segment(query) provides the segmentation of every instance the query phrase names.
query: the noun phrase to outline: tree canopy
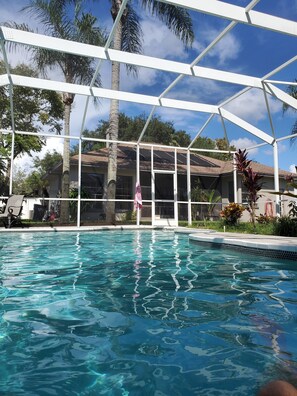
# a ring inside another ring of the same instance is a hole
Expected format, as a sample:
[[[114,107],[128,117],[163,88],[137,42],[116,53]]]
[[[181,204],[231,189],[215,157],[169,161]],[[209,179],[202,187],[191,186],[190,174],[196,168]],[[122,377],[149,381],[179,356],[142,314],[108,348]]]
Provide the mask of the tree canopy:
[[[71,8],[67,1],[53,0],[30,0],[29,4],[22,9],[43,25],[44,32],[53,37],[95,45],[103,45],[106,40],[105,31],[97,26],[97,18],[89,13],[83,12],[80,1],[71,1]],[[65,53],[58,51],[51,51],[43,48],[35,47],[31,48],[35,64],[44,74],[50,69],[59,70],[62,74],[66,83],[88,84],[92,83],[95,86],[101,86],[100,74],[95,75],[95,70],[94,60],[90,57],[74,55],[70,53]],[[63,153],[63,167],[62,184],[61,189],[63,198],[68,198],[70,182],[69,176],[70,166],[69,156],[70,152],[70,143],[69,139],[65,139]],[[64,106],[64,135],[70,136],[70,122],[72,106],[74,100],[75,94],[67,92],[62,92],[62,99]],[[61,206],[61,221],[67,223],[69,220],[69,205],[67,201],[62,201]],[[20,27],[26,30],[31,30],[28,26],[23,25]]]
[[[191,141],[190,135],[185,130],[176,130],[173,122],[167,121],[163,121],[160,116],[154,116],[148,126],[142,140],[144,142],[156,143],[170,146],[188,147]],[[136,142],[139,138],[140,134],[143,129],[147,119],[147,115],[144,114],[132,117],[128,116],[123,113],[120,113],[119,120],[119,140]],[[228,146],[228,141],[224,138],[219,138],[214,140],[210,138],[199,136],[192,147],[202,149],[236,151],[234,146]],[[83,131],[83,136],[87,138],[105,139],[108,132],[109,121],[104,120],[100,120],[97,129],[92,131],[88,130]],[[105,146],[105,143],[84,140],[82,143],[82,152],[95,151]],[[203,152],[204,155],[219,159],[224,161],[233,159],[229,153],[221,153]],[[72,155],[77,154],[78,152],[78,144],[72,148]]]
[[[16,134],[13,154],[14,158],[27,153],[30,157],[35,152],[39,152],[45,143],[45,138],[37,136],[37,133],[45,128],[50,132],[60,133],[61,127],[61,120],[63,116],[63,107],[60,95],[55,92],[25,87],[15,86],[13,90],[14,120],[14,126],[17,131],[35,132],[36,136],[28,135]],[[13,127],[11,118],[10,97],[9,86],[2,86],[0,89],[0,128],[6,130],[12,130]],[[5,185],[5,175],[10,167],[12,134],[8,133],[0,133],[0,156],[5,159],[0,160],[0,177],[2,177],[2,181]],[[11,73],[34,77],[37,77],[37,72],[33,67],[24,64],[20,64],[15,67],[10,67]],[[3,61],[0,61],[0,73],[7,73]]]
[[[62,162],[62,155],[55,150],[52,152],[47,151],[43,158],[33,158],[33,171],[28,174],[21,169],[17,168],[14,173],[13,184],[13,189],[14,193],[19,194],[23,193],[27,195],[31,195],[35,190],[39,190],[40,192],[47,187],[47,182],[45,176],[53,170],[55,166]]]
[[[47,125],[51,132],[60,133],[61,129],[61,120],[63,117],[63,108],[61,98],[56,92],[25,87],[15,86],[13,90],[14,116],[15,128],[19,131],[39,132]],[[0,125],[2,129],[12,129],[9,94],[9,86],[4,86],[0,88]],[[37,71],[31,66],[24,64],[20,64],[15,67],[9,67],[12,73],[26,76],[37,77]],[[0,74],[6,73],[4,62],[0,60]],[[17,149],[16,156],[20,153]]]

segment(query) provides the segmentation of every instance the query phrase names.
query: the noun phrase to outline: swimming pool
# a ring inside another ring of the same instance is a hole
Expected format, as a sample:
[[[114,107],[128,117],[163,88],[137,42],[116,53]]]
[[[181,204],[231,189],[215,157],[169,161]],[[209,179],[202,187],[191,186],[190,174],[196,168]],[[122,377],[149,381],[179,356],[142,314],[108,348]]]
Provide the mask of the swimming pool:
[[[295,261],[282,261],[190,243],[187,235],[161,231],[125,231],[54,233],[28,233],[1,235],[0,244],[1,317],[0,328],[0,393],[7,395],[171,395],[254,395],[261,384],[273,379],[281,378],[296,382],[297,364],[297,271]]]

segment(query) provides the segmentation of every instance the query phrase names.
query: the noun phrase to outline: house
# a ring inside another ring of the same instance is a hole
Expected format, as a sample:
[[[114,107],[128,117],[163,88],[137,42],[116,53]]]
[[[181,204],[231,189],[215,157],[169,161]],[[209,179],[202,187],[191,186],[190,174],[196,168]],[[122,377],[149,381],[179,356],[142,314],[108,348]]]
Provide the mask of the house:
[[[146,219],[154,224],[176,224],[178,220],[187,220],[189,214],[188,183],[190,179],[192,200],[191,211],[192,219],[202,219],[208,216],[211,202],[196,195],[197,191],[214,191],[216,196],[220,196],[219,203],[213,204],[211,213],[212,217],[218,217],[223,206],[235,201],[234,188],[237,193],[237,202],[242,203],[246,202],[247,191],[243,185],[241,177],[238,173],[234,184],[234,169],[231,161],[222,161],[191,151],[190,158],[189,177],[187,162],[187,151],[176,148],[169,148],[141,146],[139,152],[140,181],[142,192],[143,206],[141,214],[142,219]],[[103,148],[97,151],[92,151],[81,154],[81,174],[79,174],[79,155],[72,155],[70,165],[70,185],[72,189],[76,189],[81,178],[82,196],[85,200],[81,212],[81,220],[96,220],[104,218],[104,185],[107,173],[108,157],[108,148]],[[117,219],[132,215],[137,169],[137,150],[135,146],[125,146],[119,144],[117,157],[118,171],[116,193],[116,207]],[[251,168],[263,176],[263,188],[258,203],[257,214],[264,214],[269,203],[269,209],[275,216],[275,202],[276,196],[270,193],[274,190],[274,168],[254,162]],[[57,197],[61,188],[62,172],[62,163],[48,175],[48,181],[50,197]],[[286,171],[279,170],[279,177],[280,189],[286,189],[285,177],[290,173]],[[282,200],[281,208],[283,214],[288,212],[287,200]],[[243,220],[249,220],[249,214],[245,211]]]

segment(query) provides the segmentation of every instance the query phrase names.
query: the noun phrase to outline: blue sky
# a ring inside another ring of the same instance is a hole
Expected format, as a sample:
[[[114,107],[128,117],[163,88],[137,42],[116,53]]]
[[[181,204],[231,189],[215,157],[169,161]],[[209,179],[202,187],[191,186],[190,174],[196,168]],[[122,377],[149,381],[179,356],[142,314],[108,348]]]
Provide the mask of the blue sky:
[[[296,55],[297,38],[254,27],[238,24],[198,65],[260,77],[262,77]],[[229,24],[227,20],[194,12],[190,13],[194,21],[195,40],[191,49],[185,49],[181,42],[159,21],[139,9],[144,36],[143,47],[143,54],[187,63],[193,61],[214,38]],[[231,95],[241,90],[240,86],[191,77],[185,77],[167,96],[171,98],[214,104],[218,104]],[[238,116],[270,134],[271,130],[263,94],[254,88],[225,107]],[[121,68],[122,78],[121,89],[125,91],[155,95],[160,95],[163,91],[178,75],[171,74],[140,67],[138,78],[127,75],[124,67]],[[156,115],[160,115],[164,121],[172,121],[177,129],[182,129],[194,136],[208,118],[208,114],[161,108],[156,111]],[[297,21],[297,0],[261,0],[254,9],[263,12]],[[297,114],[290,110],[283,114],[281,101],[273,99],[269,100],[276,137],[289,135]],[[0,21],[14,20],[18,22],[28,22],[28,17],[18,11],[28,2],[12,0],[9,2],[0,0],[1,17]],[[97,16],[99,24],[109,30],[112,25],[108,0],[86,2],[86,8]],[[282,141],[279,145],[279,164],[282,169],[289,170],[292,165],[297,164],[297,140],[294,146],[288,141]],[[238,147],[260,143],[258,139],[226,121],[227,134],[230,142]],[[90,108],[88,114],[87,127],[95,128],[99,119],[108,119],[109,100],[102,100],[99,108]],[[269,145],[250,152],[250,157],[260,162],[273,166],[273,153]],[[73,113],[72,124],[73,133],[78,135],[85,98],[77,97]],[[119,109],[129,115],[151,112],[151,107],[121,102]],[[221,122],[216,116],[201,136],[223,137],[224,133]],[[292,81],[297,77],[297,66],[296,62],[280,73],[273,75],[273,80]],[[103,87],[110,88],[110,63],[105,61],[101,70]],[[229,0],[228,3],[244,7],[249,4],[250,0]],[[18,58],[15,53],[11,58],[12,63],[17,62]],[[42,31],[31,19],[30,24]],[[277,85],[281,89],[286,90],[286,85]]]

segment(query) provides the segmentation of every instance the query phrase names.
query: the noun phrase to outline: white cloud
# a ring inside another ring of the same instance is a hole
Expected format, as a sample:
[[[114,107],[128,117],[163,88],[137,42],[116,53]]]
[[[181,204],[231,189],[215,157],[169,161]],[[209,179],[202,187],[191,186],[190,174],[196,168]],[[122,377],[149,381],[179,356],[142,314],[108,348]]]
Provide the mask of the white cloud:
[[[287,145],[281,142],[278,142],[278,153],[281,154],[287,151],[288,150]],[[265,155],[269,155],[271,156],[273,155],[273,151],[272,146],[268,146],[271,148],[264,151]]]
[[[239,117],[246,120],[251,123],[254,124],[259,121],[267,119],[267,108],[265,103],[265,99],[262,91],[255,89],[251,89],[242,95],[238,97],[231,102],[225,106],[225,108]],[[276,113],[282,110],[282,106],[281,102],[269,97],[269,107],[271,113]]]
[[[88,108],[85,123],[83,129],[87,129],[94,130],[98,125],[98,121],[102,119],[106,119],[109,113],[110,101],[98,98],[100,99],[97,105],[95,105],[91,98],[89,101]],[[71,114],[71,134],[74,136],[79,136],[82,125],[83,117],[85,109],[86,103],[86,97],[84,96],[76,95]]]
[[[292,173],[297,173],[296,164],[291,164],[289,168],[289,171]]]
[[[279,154],[283,153],[287,151],[287,145],[283,144],[285,143],[278,142],[278,152]]]
[[[142,22],[142,29],[144,34],[143,51],[144,55],[160,58],[171,59],[185,59],[189,56],[182,42],[172,33],[171,33],[167,27],[150,18],[148,18]],[[138,69],[138,76],[135,78],[132,73],[127,75],[124,65],[121,69],[121,89],[129,91],[135,90],[139,87],[148,87],[160,83],[160,92],[157,92],[156,95],[161,94],[162,90],[162,86],[161,82],[166,82],[167,74],[154,69],[146,68],[142,67]]]
[[[213,49],[207,55],[213,58],[217,58],[219,65],[225,64],[230,60],[237,59],[241,50],[241,45],[239,40],[233,33],[229,33],[217,43]],[[201,52],[217,37],[220,32],[212,27],[208,26],[199,33],[199,41],[194,41],[193,48]]]
[[[130,73],[127,73],[126,69],[123,64],[121,68],[121,81],[120,88],[121,90],[130,92],[140,87],[148,87],[156,84],[160,79],[161,74],[156,70],[151,69],[147,68],[139,68],[137,77]]]
[[[188,54],[182,42],[163,24],[154,20],[149,18],[143,21],[141,26],[144,34],[143,51],[144,54],[149,56],[166,58],[173,59],[177,57],[182,58],[187,58]]]
[[[234,139],[230,141],[230,145],[232,145],[236,147],[236,149],[240,149],[242,150],[247,148],[248,150],[248,153],[251,154],[256,155],[258,152],[258,148],[250,149],[249,150],[248,148],[257,144],[258,143],[254,140],[247,138],[237,138],[239,139]]]

